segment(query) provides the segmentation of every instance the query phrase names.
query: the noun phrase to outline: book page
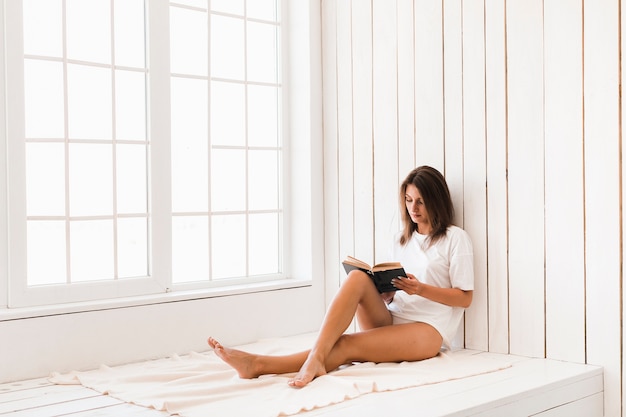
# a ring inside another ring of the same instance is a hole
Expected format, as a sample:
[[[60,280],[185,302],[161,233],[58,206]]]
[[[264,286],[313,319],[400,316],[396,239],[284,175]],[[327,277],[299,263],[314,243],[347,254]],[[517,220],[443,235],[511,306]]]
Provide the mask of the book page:
[[[354,266],[358,268],[368,270],[368,271],[372,269],[369,264],[366,263],[351,256],[347,256],[347,257],[342,263]]]
[[[373,272],[397,269],[401,269],[402,265],[398,262],[386,262],[384,263],[376,264],[372,269]]]

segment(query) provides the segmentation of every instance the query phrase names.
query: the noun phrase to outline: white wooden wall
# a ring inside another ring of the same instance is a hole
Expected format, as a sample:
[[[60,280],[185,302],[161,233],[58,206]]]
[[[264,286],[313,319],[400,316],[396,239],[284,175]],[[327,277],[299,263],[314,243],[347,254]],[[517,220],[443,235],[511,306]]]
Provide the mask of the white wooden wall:
[[[332,297],[344,275],[339,262],[346,254],[372,261],[384,259],[393,233],[398,229],[398,185],[411,168],[427,163],[445,172],[457,211],[456,222],[471,234],[476,255],[476,288],[473,305],[466,314],[465,345],[469,348],[603,365],[605,372],[605,416],[619,416],[623,414],[622,383],[622,260],[624,256],[622,200],[626,185],[622,153],[621,53],[626,43],[620,28],[626,21],[626,9],[616,0],[323,0],[322,5],[325,200],[327,297]]]

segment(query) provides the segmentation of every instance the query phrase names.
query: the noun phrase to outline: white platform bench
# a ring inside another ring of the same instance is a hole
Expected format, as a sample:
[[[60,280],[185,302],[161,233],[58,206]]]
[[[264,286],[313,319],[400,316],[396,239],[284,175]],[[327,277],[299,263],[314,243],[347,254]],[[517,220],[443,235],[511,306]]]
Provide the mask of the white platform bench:
[[[383,412],[385,416],[402,417],[416,416],[425,417],[458,417],[462,416],[499,417],[531,416],[552,417],[603,417],[603,371],[601,367],[550,360],[472,351],[467,350],[466,354],[476,354],[510,360],[512,367],[496,372],[440,383],[401,390],[369,394],[328,407],[307,412],[300,415],[331,417],[339,416],[380,417]]]
[[[396,417],[486,416],[497,417],[533,416],[548,417],[603,417],[603,371],[600,367],[543,359],[536,359],[474,351],[464,349],[463,354],[490,357],[512,363],[511,367],[498,371],[466,378],[394,391],[371,393],[330,406],[299,413],[298,417],[344,417],[348,416],[371,417],[391,416]],[[107,417],[166,417],[168,413],[129,404],[81,386],[72,385],[66,386],[51,384],[45,377],[37,380],[0,384],[0,417],[64,416],[68,414],[83,417],[92,416]],[[231,415],[240,415],[236,409]]]

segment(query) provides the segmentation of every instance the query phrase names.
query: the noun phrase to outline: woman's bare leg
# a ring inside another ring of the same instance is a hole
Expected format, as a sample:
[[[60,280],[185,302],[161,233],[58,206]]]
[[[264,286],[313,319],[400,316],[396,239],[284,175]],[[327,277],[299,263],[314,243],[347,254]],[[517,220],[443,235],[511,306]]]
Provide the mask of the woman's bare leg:
[[[436,356],[440,349],[442,343],[442,339],[439,333],[429,325],[422,323],[410,323],[398,325],[380,327],[361,332],[342,335],[327,356],[324,366],[324,373],[331,371],[342,365],[356,361],[384,362],[416,361]],[[253,354],[224,347],[212,338],[209,338],[209,345],[214,348],[216,354],[235,369],[241,378],[253,378],[266,374],[279,374],[295,372],[302,368],[309,356],[311,351],[305,351],[289,355],[273,356]],[[304,386],[295,384],[292,379],[289,384],[296,387]]]
[[[303,387],[318,376],[326,374],[327,369],[334,369],[343,363],[338,363],[334,368],[327,368],[327,357],[339,339],[351,323],[356,313],[359,312],[359,319],[365,319],[371,323],[375,323],[380,326],[392,324],[391,315],[368,275],[360,271],[352,271],[348,275],[332,302],[326,314],[315,343],[296,376],[289,381],[290,385],[297,387]]]
[[[299,370],[309,354],[309,351],[300,352],[295,354],[278,356],[260,355],[229,348],[223,346],[213,338],[209,338],[208,343],[214,350],[215,354],[236,370],[240,377],[248,379],[268,374],[280,374],[296,372]]]
[[[360,332],[343,335],[328,356],[327,365],[329,369],[334,369],[344,363],[359,362],[395,362],[424,360],[435,356],[439,353],[443,340],[438,331],[428,324],[417,322],[375,328]]]
[[[215,349],[216,354],[235,369],[242,378],[252,378],[265,374],[277,374],[297,372],[296,376],[290,380],[289,384],[295,387],[303,387],[315,378],[351,361],[393,362],[425,359],[436,355],[441,347],[442,339],[439,333],[429,325],[422,323],[415,323],[392,326],[392,317],[368,276],[360,271],[352,271],[339,290],[327,312],[314,346],[311,350],[290,355],[276,356],[258,355],[226,348],[213,339],[209,338],[209,345]],[[356,314],[362,327],[369,330],[353,334],[343,334]]]
[[[224,347],[211,337],[208,341],[209,345],[215,349],[215,353],[223,360],[236,369],[239,375],[244,378],[252,378],[265,374],[273,374],[295,372],[300,371],[289,383],[294,386],[304,386],[314,378],[336,368],[340,363],[332,368],[326,368],[325,359],[339,338],[347,329],[356,313],[359,320],[367,323],[366,327],[389,325],[393,322],[391,316],[385,305],[370,279],[366,274],[360,271],[351,271],[341,286],[326,314],[313,349],[292,355],[278,356],[268,356],[252,354]]]

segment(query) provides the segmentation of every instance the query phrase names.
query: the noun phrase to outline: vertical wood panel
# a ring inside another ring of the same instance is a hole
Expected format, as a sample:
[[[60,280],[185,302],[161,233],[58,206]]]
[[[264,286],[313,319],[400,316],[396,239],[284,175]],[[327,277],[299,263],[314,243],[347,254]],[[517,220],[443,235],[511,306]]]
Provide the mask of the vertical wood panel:
[[[355,256],[371,263],[374,259],[374,211],[373,188],[373,143],[372,110],[373,106],[372,91],[372,17],[371,2],[367,0],[353,0],[352,13],[352,52],[353,104],[354,160],[354,224]]]
[[[374,182],[375,254],[376,259],[384,259],[389,251],[393,236],[398,231],[394,219],[397,211],[398,161],[397,95],[397,21],[395,0],[373,0],[373,122],[374,144]]]
[[[462,15],[462,0],[445,0],[443,4],[442,12],[443,18],[443,53],[444,115],[444,162],[435,166],[443,172],[449,186],[455,211],[455,223],[463,228],[463,98],[463,86]],[[464,345],[464,329],[462,328],[457,336],[451,343],[455,347]],[[439,146],[439,142],[435,141],[433,146]]]
[[[398,38],[398,142],[399,149],[398,166],[398,174],[401,181],[415,166],[415,149],[416,145],[415,128],[415,69],[414,21],[413,0],[397,0]]]
[[[0,148],[0,249],[0,283],[0,308],[5,308],[8,304],[8,278],[9,270],[8,249],[9,245],[8,238],[8,206],[7,191],[7,165],[8,161],[7,152],[7,133],[6,106],[5,106],[7,90],[4,82],[0,87],[0,96],[5,97],[0,106],[0,143],[4,144]],[[6,60],[5,55],[6,51],[5,46],[5,31],[0,32],[0,79],[6,80],[5,67]],[[0,21],[4,21],[4,7],[0,11]]]
[[[488,268],[489,351],[500,353],[508,353],[509,349],[508,305],[507,220],[507,165],[506,90],[505,27],[505,0],[486,0],[485,7],[486,116],[487,156]]]
[[[472,239],[474,254],[474,292],[472,305],[466,312],[465,344],[467,348],[488,350],[487,272],[486,173],[485,80],[485,50],[484,21],[485,9],[482,1],[464,3],[462,20],[463,28],[463,124],[464,149],[463,158],[464,200],[463,204],[464,210],[463,226]]]
[[[324,199],[325,243],[325,276],[326,288],[325,293],[327,306],[339,287],[340,279],[339,238],[338,161],[337,107],[336,36],[336,2],[332,0],[322,0],[322,19],[323,23],[322,40],[322,60],[324,64],[322,69],[323,83],[323,113],[324,155]]]
[[[582,136],[582,43],[571,40],[582,40],[582,1],[558,0],[544,3],[545,35],[545,160],[546,276],[546,355],[550,358],[583,363],[585,358],[584,299],[584,244]],[[563,244],[566,238],[568,245]]]
[[[621,354],[620,321],[620,289],[621,259],[620,243],[619,112],[619,20],[619,4],[617,0],[584,1],[584,140],[586,267],[586,330],[587,362],[604,366],[605,416],[618,416],[621,411],[619,400],[621,396],[620,359]]]
[[[545,341],[544,332],[544,203],[543,96],[542,0],[510,0],[506,2],[508,86],[509,243],[509,287],[511,296],[509,301],[510,345],[512,353],[543,358]]]
[[[415,141],[416,165],[430,165],[444,171],[444,151],[443,80],[443,31],[442,8],[443,1],[431,0],[416,0],[414,4],[415,64],[415,120],[416,130]]]
[[[351,0],[336,2],[336,39],[337,79],[337,116],[338,158],[340,166],[338,171],[339,231],[339,255],[342,259],[347,255],[354,255],[354,195],[353,180],[354,174],[353,143],[354,139],[353,134],[352,91],[352,58],[351,49],[352,45],[351,32]]]
[[[443,38],[444,66],[443,71],[444,79],[445,145],[445,164],[435,166],[445,174],[450,190],[455,210],[456,222],[459,226],[463,226],[463,96],[463,86],[462,17],[462,0],[448,0],[443,3]]]
[[[621,260],[622,264],[626,258],[626,246],[624,243],[626,237],[623,224],[624,220],[624,215],[623,200],[626,193],[626,166],[623,157],[625,147],[624,128],[626,124],[626,99],[622,93],[620,96],[621,117],[620,124],[620,149],[622,157],[620,168],[621,170],[621,203],[620,220],[622,224],[620,237],[622,246]],[[626,72],[624,66],[624,57],[626,53],[626,7],[621,6],[620,26],[621,45],[620,64],[621,86],[626,82]],[[620,399],[622,416],[626,415],[626,394],[624,385],[626,382],[626,366],[624,366],[625,357],[623,347],[620,360],[621,374],[622,394]],[[624,268],[622,267],[620,278],[622,287],[621,302],[622,314],[621,318],[622,326],[622,347],[626,345],[626,332],[623,331],[623,325],[626,321],[626,308],[624,308],[624,302],[626,299],[626,288],[624,285]]]

